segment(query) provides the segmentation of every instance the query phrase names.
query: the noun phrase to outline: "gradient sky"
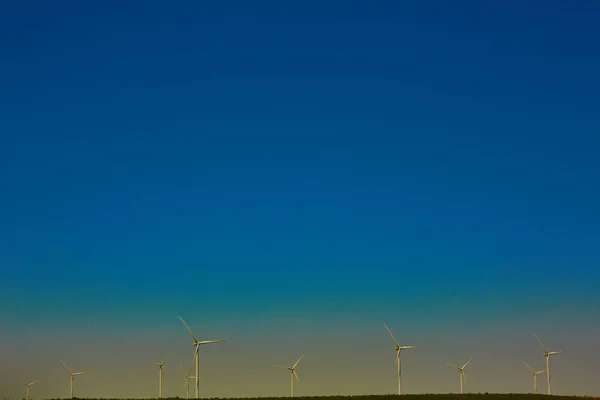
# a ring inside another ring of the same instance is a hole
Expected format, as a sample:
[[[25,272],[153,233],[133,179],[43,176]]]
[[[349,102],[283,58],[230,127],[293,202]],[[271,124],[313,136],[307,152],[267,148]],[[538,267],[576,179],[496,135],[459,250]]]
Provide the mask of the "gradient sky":
[[[424,346],[404,354],[404,388],[411,393],[458,391],[458,373],[443,363],[473,361],[468,368],[468,391],[527,392],[533,381],[522,361],[541,369],[544,360],[533,330],[553,349],[565,351],[552,359],[554,393],[600,395],[597,358],[600,353],[600,232],[600,2],[548,1],[477,2],[175,2],[4,2],[0,12],[0,396],[16,400],[25,393],[14,375],[43,381],[32,389],[32,398],[66,397],[68,377],[58,359],[88,374],[76,379],[76,394],[83,397],[156,397],[158,369],[150,363],[165,356],[164,396],[185,395],[179,363],[191,363],[192,340],[176,316],[182,315],[201,338],[228,341],[201,348],[201,394],[210,397],[288,395],[288,375],[270,364],[292,364],[300,355],[298,395],[391,393],[396,389],[393,344],[382,324],[387,323],[402,343]]]

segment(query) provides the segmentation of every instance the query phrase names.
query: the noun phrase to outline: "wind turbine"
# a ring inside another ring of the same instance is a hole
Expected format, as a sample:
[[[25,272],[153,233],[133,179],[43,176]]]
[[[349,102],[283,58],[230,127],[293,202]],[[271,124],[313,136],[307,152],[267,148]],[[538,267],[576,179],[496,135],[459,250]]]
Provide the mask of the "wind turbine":
[[[463,377],[466,382],[466,375],[464,374],[464,370],[469,363],[471,362],[472,358],[471,356],[470,359],[461,367],[458,366],[448,362],[445,362],[449,365],[459,370],[460,374],[460,393],[463,394]]]
[[[537,382],[536,384],[538,374],[546,372],[546,370],[542,370],[538,371],[533,370],[525,361],[524,364],[533,374],[533,377],[534,393],[537,393]]]
[[[163,365],[167,357],[166,357],[160,362],[154,362],[154,364],[159,366],[159,399],[163,398],[162,397],[162,381]]]
[[[191,367],[190,365],[190,369],[187,373],[181,364],[181,368],[186,377],[185,380],[184,385],[186,388],[186,399],[189,399],[189,380],[195,378],[192,376],[190,376],[192,368],[193,368],[193,363]]]
[[[294,395],[294,376],[299,384],[299,379],[295,370],[296,367],[302,358],[303,358],[304,354],[302,354],[300,358],[290,367],[283,366],[279,365],[273,365],[276,367],[287,369],[292,372],[291,373],[290,378],[291,376],[291,396],[293,399]]]
[[[199,341],[192,331],[183,319],[179,315],[179,318],[183,323],[191,335],[193,339],[193,346],[195,347],[194,354],[194,358],[196,366],[195,378],[196,388],[196,399],[200,398],[199,397],[199,362],[198,355],[199,347],[204,344],[215,343],[220,342],[224,342],[224,340],[211,340]]]
[[[19,377],[17,375],[17,379],[23,383],[26,387],[26,400],[29,400],[29,395],[30,387],[39,382],[39,380],[38,380],[31,382],[28,383],[23,380]]]
[[[395,349],[397,352],[396,363],[397,363],[398,385],[398,393],[400,396],[401,392],[401,351],[405,349],[417,348],[420,346],[400,346],[398,342],[393,335],[390,329],[384,323],[384,326],[391,336],[395,343]]]
[[[544,349],[544,355],[546,359],[546,367],[547,379],[548,391],[548,395],[550,395],[551,391],[550,380],[549,359],[551,355],[553,355],[561,353],[563,351],[557,351],[549,352],[548,350],[539,338],[534,332],[533,334],[542,346]]]
[[[71,398],[73,398],[74,388],[74,377],[78,375],[84,374],[87,372],[77,372],[73,373],[66,365],[62,360],[60,360],[69,373],[70,374],[70,378],[69,382],[70,392]]]

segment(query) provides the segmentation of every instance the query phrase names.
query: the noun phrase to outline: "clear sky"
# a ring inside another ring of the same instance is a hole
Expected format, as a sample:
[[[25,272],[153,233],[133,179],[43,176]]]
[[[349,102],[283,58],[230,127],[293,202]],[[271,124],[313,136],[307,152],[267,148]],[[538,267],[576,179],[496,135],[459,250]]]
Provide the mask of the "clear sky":
[[[541,369],[544,360],[533,330],[553,349],[565,351],[551,360],[555,393],[600,394],[596,356],[600,353],[600,247],[600,2],[544,1],[377,2],[315,1],[289,2],[4,2],[0,8],[0,396],[17,399],[25,389],[13,376],[43,380],[31,390],[35,399],[67,395],[68,377],[58,359],[87,374],[76,380],[76,394],[85,397],[156,397],[158,370],[151,363],[166,356],[164,396],[185,395],[179,363],[190,364],[193,343],[176,315],[182,315],[201,338],[228,340],[201,349],[201,391],[204,396],[288,395],[288,375],[270,364],[290,364],[302,354],[297,395],[391,393],[395,391],[394,348],[382,324],[387,323],[402,343],[424,346],[404,353],[404,388],[411,393],[458,391],[458,374],[444,362],[462,363],[472,356],[467,391],[527,392],[533,381],[522,361]]]

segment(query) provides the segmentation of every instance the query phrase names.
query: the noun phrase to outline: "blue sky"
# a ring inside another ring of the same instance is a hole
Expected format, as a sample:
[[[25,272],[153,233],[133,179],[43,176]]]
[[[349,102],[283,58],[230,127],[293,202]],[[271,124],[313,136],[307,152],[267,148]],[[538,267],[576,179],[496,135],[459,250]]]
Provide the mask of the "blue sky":
[[[230,335],[269,330],[275,336],[291,323],[334,329],[332,320],[360,329],[404,318],[416,341],[439,330],[499,324],[508,331],[523,331],[524,343],[530,343],[531,329],[556,329],[569,320],[582,338],[599,329],[598,320],[600,160],[599,128],[600,6],[592,2],[405,3],[399,2],[206,3],[112,2],[97,3],[65,2],[55,3],[3,4],[0,9],[0,249],[1,334],[14,349],[27,331],[53,332],[67,326],[70,335],[92,323],[113,341],[146,324],[183,334],[175,317],[185,311],[199,324]],[[597,383],[571,383],[574,389],[600,393]],[[314,394],[337,389],[317,384]],[[244,391],[224,393],[215,388],[214,395],[245,395]],[[106,394],[90,387],[89,396]],[[145,396],[146,391],[119,394]]]

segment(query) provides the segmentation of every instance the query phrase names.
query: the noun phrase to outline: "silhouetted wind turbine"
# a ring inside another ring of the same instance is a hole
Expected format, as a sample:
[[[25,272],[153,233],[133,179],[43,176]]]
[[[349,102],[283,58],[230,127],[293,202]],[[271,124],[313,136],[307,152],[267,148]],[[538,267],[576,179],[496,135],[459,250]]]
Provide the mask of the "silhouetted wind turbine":
[[[451,363],[447,362],[446,363],[451,366],[459,370],[460,374],[460,393],[463,394],[463,377],[466,382],[466,375],[464,374],[464,370],[469,363],[471,362],[472,358],[471,358],[461,367],[460,367]]]
[[[296,367],[302,358],[303,358],[304,354],[302,354],[300,358],[290,367],[283,366],[279,365],[273,365],[276,367],[287,369],[292,372],[290,376],[291,380],[291,396],[293,399],[294,395],[294,378],[296,378],[296,380],[299,384],[299,379],[295,370]]]
[[[77,372],[73,373],[66,365],[62,360],[60,360],[69,373],[70,374],[70,378],[69,382],[70,392],[71,398],[73,398],[74,388],[74,377],[78,375],[84,374],[87,372]]]
[[[224,342],[224,340],[211,340],[199,341],[192,331],[183,319],[179,315],[179,318],[183,323],[189,332],[193,339],[193,346],[195,347],[194,354],[194,358],[196,366],[195,378],[196,382],[196,398],[199,398],[199,362],[198,355],[199,347],[204,344],[215,343],[220,342]]]
[[[159,399],[163,398],[162,397],[162,381],[163,365],[167,357],[166,357],[160,362],[154,362],[154,364],[159,366]]]
[[[537,376],[538,374],[546,372],[546,370],[542,370],[538,371],[533,370],[525,361],[524,364],[533,374],[533,381],[534,393],[537,393]]]
[[[26,400],[29,400],[29,395],[30,387],[39,382],[39,380],[38,380],[31,382],[28,383],[23,380],[19,377],[17,375],[17,379],[23,383],[26,387]]]
[[[546,365],[547,381],[548,395],[552,394],[551,393],[550,378],[549,359],[551,355],[553,355],[561,353],[563,351],[557,351],[549,352],[548,350],[539,338],[534,332],[533,334],[542,346],[544,349],[544,355],[546,359]]]
[[[389,333],[395,343],[395,349],[397,352],[396,363],[397,363],[398,385],[398,393],[400,396],[401,392],[401,351],[406,349],[417,348],[420,346],[401,346],[395,338],[392,333],[390,329],[384,323],[384,326]]]

